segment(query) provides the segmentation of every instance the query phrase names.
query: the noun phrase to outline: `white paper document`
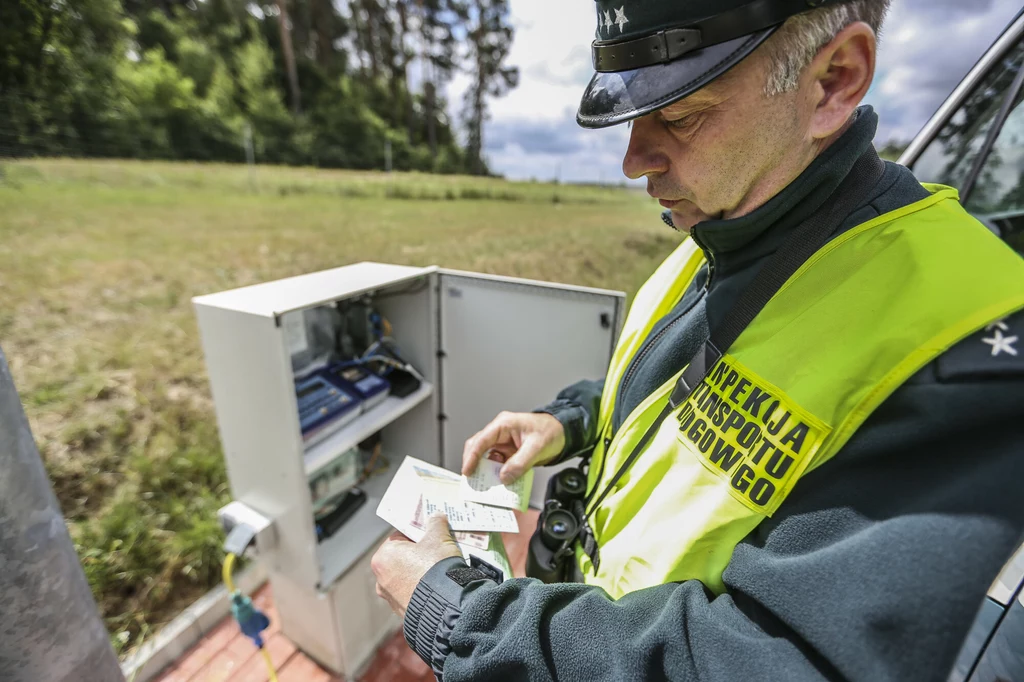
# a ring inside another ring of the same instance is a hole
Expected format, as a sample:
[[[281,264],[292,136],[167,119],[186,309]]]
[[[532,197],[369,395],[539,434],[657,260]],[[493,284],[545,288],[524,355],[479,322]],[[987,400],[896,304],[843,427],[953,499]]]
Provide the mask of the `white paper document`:
[[[453,531],[514,532],[518,532],[518,525],[514,516],[508,509],[492,507],[473,502],[445,497],[439,498],[424,494],[417,505],[416,518],[421,520],[425,530],[426,520],[435,515],[443,513],[448,519],[449,525]]]
[[[414,458],[406,457],[377,508],[377,515],[413,540],[418,542],[424,536],[426,520],[436,513],[446,513],[453,531],[482,533],[493,532],[518,532],[518,523],[513,512],[509,509],[494,507],[463,499],[461,492],[461,476]],[[482,539],[476,538],[476,544],[482,544]]]
[[[513,483],[507,486],[501,482],[499,474],[503,463],[487,459],[480,461],[474,473],[467,477],[461,477],[463,499],[488,505],[492,505],[524,511],[528,508],[532,486],[534,473],[532,469]]]
[[[485,550],[489,549],[491,533],[459,531],[454,531],[453,533],[457,543],[461,546]]]

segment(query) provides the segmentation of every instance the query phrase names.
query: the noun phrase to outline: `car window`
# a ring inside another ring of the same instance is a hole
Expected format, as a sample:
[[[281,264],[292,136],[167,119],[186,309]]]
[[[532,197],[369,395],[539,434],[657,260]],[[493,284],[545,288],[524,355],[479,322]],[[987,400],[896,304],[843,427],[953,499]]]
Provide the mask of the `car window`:
[[[970,93],[963,103],[929,143],[913,165],[914,174],[923,182],[935,182],[960,188],[974,164],[1007,92],[1024,61],[1024,43],[1019,43],[992,67]]]
[[[1024,210],[1024,107],[1019,106],[1024,93],[1023,89],[1017,96],[1013,108],[982,165],[978,179],[966,202],[965,206],[969,211],[983,215],[1018,213]]]

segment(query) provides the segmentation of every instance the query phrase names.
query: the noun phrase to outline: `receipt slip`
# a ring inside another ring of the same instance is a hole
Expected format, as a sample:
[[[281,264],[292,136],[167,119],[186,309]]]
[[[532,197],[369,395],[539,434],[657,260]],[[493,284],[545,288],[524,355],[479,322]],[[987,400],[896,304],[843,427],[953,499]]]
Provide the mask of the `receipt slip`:
[[[474,473],[467,477],[461,477],[461,493],[463,499],[487,505],[492,505],[526,512],[529,504],[534,473],[532,469],[523,476],[507,487],[500,480],[499,473],[503,464],[489,459],[480,461]]]
[[[453,531],[474,533],[503,532],[518,532],[518,523],[512,510],[488,506],[463,499],[461,493],[461,476],[412,457],[406,457],[377,508],[377,515],[411,539],[418,542],[425,533],[426,520],[436,513],[445,513]],[[482,544],[482,538],[468,538],[468,544]]]

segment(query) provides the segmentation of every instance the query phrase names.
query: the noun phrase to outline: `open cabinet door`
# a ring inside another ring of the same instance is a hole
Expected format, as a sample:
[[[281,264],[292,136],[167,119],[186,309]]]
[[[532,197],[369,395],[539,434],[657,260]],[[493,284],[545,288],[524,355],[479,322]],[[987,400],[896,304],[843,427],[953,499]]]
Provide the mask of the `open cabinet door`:
[[[439,274],[439,310],[440,320],[439,389],[442,418],[441,443],[444,466],[457,471],[460,467],[464,442],[502,411],[530,411],[549,403],[561,389],[582,379],[599,379],[606,373],[624,312],[624,293],[496,276],[441,270]],[[530,502],[535,506],[542,504],[550,469],[538,469]]]

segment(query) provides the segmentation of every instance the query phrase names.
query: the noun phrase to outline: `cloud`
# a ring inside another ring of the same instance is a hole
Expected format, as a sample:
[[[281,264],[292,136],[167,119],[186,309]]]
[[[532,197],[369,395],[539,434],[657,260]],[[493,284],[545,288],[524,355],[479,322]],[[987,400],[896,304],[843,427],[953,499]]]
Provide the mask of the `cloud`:
[[[937,10],[948,12],[968,14],[976,14],[988,12],[994,4],[994,0],[973,0],[969,3],[962,0],[899,0],[894,4],[893,11],[904,8],[908,11],[916,13]]]
[[[499,151],[507,147],[517,145],[526,153],[573,155],[586,150],[588,145],[582,130],[575,123],[570,111],[566,110],[565,120],[539,121],[504,120],[488,126],[485,146],[488,151]]]
[[[573,116],[592,73],[589,46],[597,26],[593,3],[579,0],[511,0],[511,15],[517,32],[508,62],[521,68],[521,85],[505,97],[490,102],[491,118],[485,128],[485,150],[492,169],[513,178],[527,178],[617,182],[621,179],[621,159],[629,134],[623,125],[600,131],[587,131],[577,128]],[[875,82],[865,101],[875,107],[881,117],[877,141],[910,140],[1020,9],[1020,0],[895,0],[883,32]],[[449,90],[449,101],[458,106],[469,80],[463,75],[454,80]]]
[[[906,141],[912,138],[1021,9],[1019,0],[896,0],[883,31],[875,83],[866,100],[876,108],[880,117],[878,140],[882,142],[893,139]]]
[[[594,181],[617,182],[621,179],[621,159],[628,137],[624,126],[602,131],[583,130],[575,124],[575,113],[581,96],[593,73],[589,48],[596,26],[596,14],[592,2],[552,0],[511,0],[511,13],[516,35],[508,62],[521,68],[520,86],[507,95],[490,102],[491,118],[484,130],[485,153],[493,170],[515,179],[560,179],[564,181]],[[469,80],[463,75],[454,80],[449,91],[449,101],[460,102]]]
[[[590,50],[587,45],[575,45],[558,65],[554,66],[547,61],[538,62],[524,69],[523,76],[527,79],[534,79],[562,86],[569,86],[575,88],[588,82],[593,74]]]
[[[558,118],[547,120],[532,120],[514,119],[496,122],[488,128],[485,144],[485,151],[493,169],[509,177],[521,179],[556,179],[567,182],[599,182],[616,183],[627,180],[621,173],[621,158],[627,142],[627,128],[621,127],[600,131],[582,129],[575,123],[575,108],[566,108]]]

